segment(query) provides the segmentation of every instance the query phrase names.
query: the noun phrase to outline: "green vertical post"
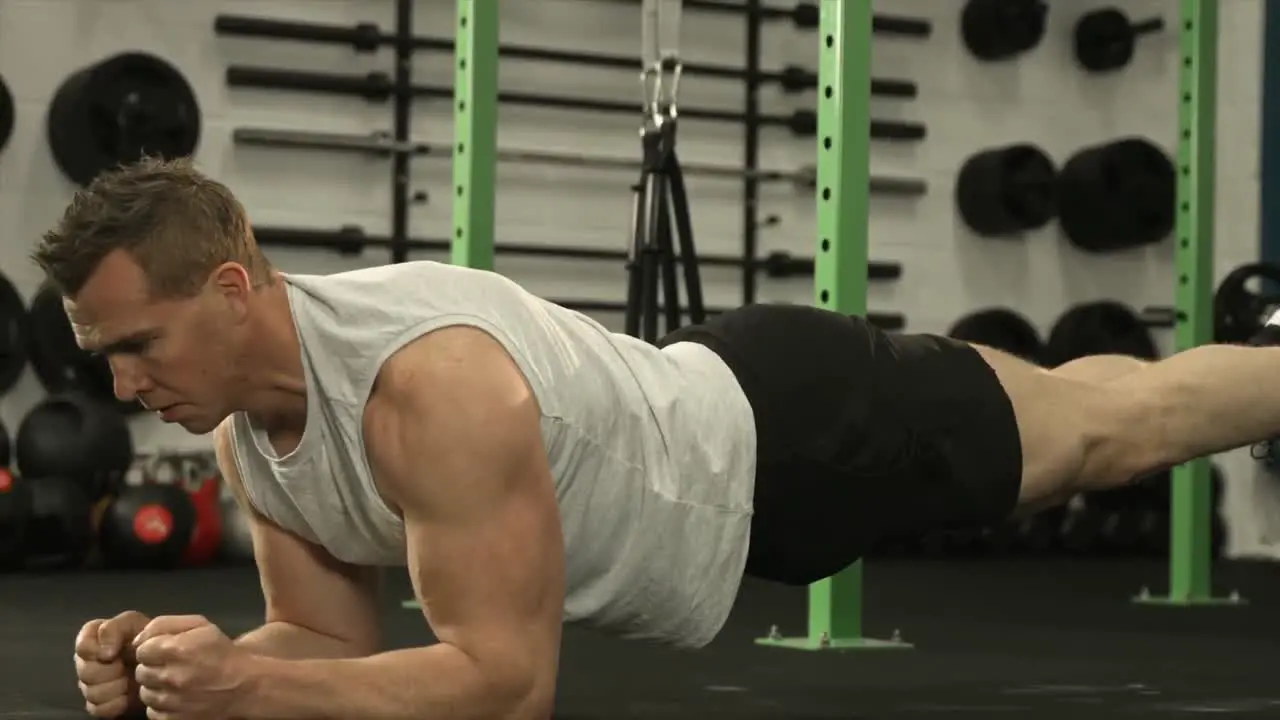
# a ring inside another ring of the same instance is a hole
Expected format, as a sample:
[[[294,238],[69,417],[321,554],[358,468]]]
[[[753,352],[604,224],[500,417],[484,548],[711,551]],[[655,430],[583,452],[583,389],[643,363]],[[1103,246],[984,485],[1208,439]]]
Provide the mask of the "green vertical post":
[[[498,103],[499,20],[497,0],[458,0],[456,14],[457,24],[455,42],[454,141],[453,174],[454,194],[453,217],[454,234],[451,245],[451,260],[453,264],[492,271],[494,266],[496,155]],[[412,599],[401,602],[403,608],[420,609],[420,603]]]
[[[452,262],[462,266],[492,270],[494,265],[496,154],[498,105],[499,19],[499,2],[495,0],[458,0],[456,12],[454,107],[454,154],[452,167],[454,188]]]
[[[1181,351],[1213,342],[1214,244],[1216,164],[1215,159],[1217,91],[1218,0],[1180,0],[1180,42],[1178,173],[1175,263],[1177,275],[1175,305],[1177,311],[1176,350]],[[1211,580],[1212,550],[1212,504],[1209,458],[1202,458],[1176,467],[1173,472],[1168,596],[1155,596],[1144,590],[1137,598],[1138,602],[1168,605],[1197,605],[1241,602],[1237,596],[1214,599]]]
[[[848,315],[865,315],[867,307],[870,159],[870,100],[872,24],[871,0],[822,0],[820,8],[817,193],[818,231],[815,272],[815,299],[818,306]],[[910,646],[897,640],[878,640],[863,638],[862,615],[862,562],[809,586],[807,637],[783,637],[773,630],[759,644],[807,650],[835,649],[902,648]]]

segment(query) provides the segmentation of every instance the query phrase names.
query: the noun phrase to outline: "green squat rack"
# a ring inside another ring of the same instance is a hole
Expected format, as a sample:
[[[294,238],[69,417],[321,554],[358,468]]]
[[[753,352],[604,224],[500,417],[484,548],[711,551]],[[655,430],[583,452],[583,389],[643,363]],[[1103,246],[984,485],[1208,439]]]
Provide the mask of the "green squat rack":
[[[820,7],[819,39],[817,202],[817,245],[815,259],[815,301],[818,306],[848,315],[866,315],[867,306],[870,158],[870,98],[872,26],[872,3],[864,1],[822,0]],[[797,649],[878,649],[911,647],[896,638],[881,640],[864,637],[862,623],[862,565],[861,561],[809,587],[808,635],[782,638],[774,629],[757,643]]]
[[[454,233],[451,245],[451,262],[457,265],[488,270],[494,270],[498,100],[499,26],[499,3],[491,0],[458,0],[456,14],[454,114],[454,154],[452,167],[454,190],[453,223]]]
[[[1178,170],[1176,242],[1176,350],[1180,351],[1213,342],[1214,247],[1216,174],[1215,154],[1216,138],[1218,26],[1219,0],[1180,0],[1180,44]],[[1139,603],[1183,606],[1244,603],[1235,592],[1225,597],[1213,595],[1211,572],[1212,558],[1211,522],[1213,512],[1209,458],[1204,458],[1175,467],[1173,474],[1168,595],[1158,596],[1143,589],[1135,599]]]
[[[817,179],[818,227],[814,301],[821,307],[848,314],[865,315],[867,307],[869,184],[871,3],[821,0]],[[1212,342],[1216,79],[1218,0],[1180,0],[1181,65],[1179,96],[1178,202],[1176,256],[1177,350]],[[481,0],[458,0],[455,81],[454,240],[451,260],[458,265],[493,269],[499,24],[498,3]],[[1211,504],[1208,459],[1186,463],[1174,470],[1169,589],[1164,597],[1141,591],[1136,602],[1184,606],[1244,602],[1237,595],[1214,597],[1211,585]],[[801,650],[911,648],[897,637],[875,639],[864,637],[862,606],[863,562],[810,586],[807,635],[789,638],[772,631],[758,643]]]
[[[818,243],[815,272],[817,304],[841,312],[860,315],[866,312],[866,265],[868,256],[869,108],[871,25],[870,3],[822,0],[820,26],[818,188]],[[1176,253],[1176,348],[1180,351],[1212,342],[1213,251],[1214,227],[1218,0],[1180,0],[1181,63],[1179,84],[1178,204]],[[1135,599],[1139,603],[1185,606],[1244,602],[1238,595],[1214,597],[1211,579],[1211,493],[1208,458],[1183,464],[1174,470],[1168,595],[1157,596],[1144,589]],[[759,644],[798,649],[823,650],[910,648],[896,635],[886,640],[866,638],[863,632],[862,562],[810,586],[806,637],[782,637],[774,629]]]

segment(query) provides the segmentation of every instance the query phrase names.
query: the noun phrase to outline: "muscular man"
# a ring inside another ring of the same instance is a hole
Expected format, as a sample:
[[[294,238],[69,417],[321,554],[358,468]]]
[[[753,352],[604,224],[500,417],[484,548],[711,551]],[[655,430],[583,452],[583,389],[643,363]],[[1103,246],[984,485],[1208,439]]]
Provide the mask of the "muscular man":
[[[592,319],[545,302],[500,275],[430,262],[405,263],[321,277],[278,273],[256,246],[243,209],[228,189],[181,162],[146,162],[106,175],[78,195],[34,257],[62,293],[81,346],[109,358],[120,398],[137,398],[164,419],[196,434],[213,432],[220,466],[250,520],[267,609],[265,625],[232,641],[200,616],[148,618],[134,612],[85,625],[77,640],[77,669],[90,712],[108,718],[145,706],[159,718],[546,718],[552,708],[562,621],[581,621],[628,636],[696,647],[711,642],[727,617],[744,574],[787,583],[809,583],[842,569],[880,537],[1001,521],[1015,511],[1058,502],[1081,490],[1117,486],[1159,468],[1280,435],[1280,349],[1210,345],[1149,365],[1117,358],[1088,358],[1049,372],[996,351],[930,335],[889,335],[857,319],[799,306],[750,306],[674,333],[657,347],[608,331]],[[373,576],[379,566],[407,566],[437,644],[380,653]]]

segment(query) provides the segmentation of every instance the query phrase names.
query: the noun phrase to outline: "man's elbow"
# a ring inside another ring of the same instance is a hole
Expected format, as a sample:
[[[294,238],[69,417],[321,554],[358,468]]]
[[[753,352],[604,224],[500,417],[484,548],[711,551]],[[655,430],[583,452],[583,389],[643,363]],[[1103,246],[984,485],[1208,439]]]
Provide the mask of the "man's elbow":
[[[553,711],[557,676],[556,661],[542,662],[529,659],[521,660],[509,659],[505,662],[492,664],[488,673],[489,689],[495,699],[500,698],[504,711],[500,714],[506,720],[549,720]]]
[[[555,687],[555,681],[553,676],[549,681],[533,680],[524,683],[523,688],[511,695],[510,712],[505,716],[505,720],[549,720],[552,716],[554,709]]]

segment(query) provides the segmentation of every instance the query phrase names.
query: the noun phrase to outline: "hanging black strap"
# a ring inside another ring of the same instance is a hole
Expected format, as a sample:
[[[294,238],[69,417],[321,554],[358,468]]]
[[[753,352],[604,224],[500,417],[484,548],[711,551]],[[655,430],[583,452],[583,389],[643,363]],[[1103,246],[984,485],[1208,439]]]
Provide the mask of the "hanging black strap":
[[[700,270],[694,235],[691,213],[683,171],[674,149],[669,158],[670,167],[668,171],[671,206],[671,215],[675,223],[675,233],[680,242],[678,253],[682,260],[686,292],[688,296],[687,305],[690,322],[695,325],[705,322],[706,314],[700,275]]]
[[[628,255],[628,293],[625,332],[651,342],[657,342],[659,315],[665,315],[667,333],[682,325],[679,279],[676,269],[677,252],[682,261],[690,316],[696,324],[706,319],[686,187],[676,151],[678,83],[682,67],[678,52],[682,0],[644,0],[642,14],[642,84],[644,89],[641,178],[634,188],[633,229]]]
[[[633,211],[633,229],[628,258],[629,286],[625,332],[655,343],[658,333],[656,312],[659,305],[659,275],[662,265],[662,229],[665,217],[668,213],[667,156],[671,148],[666,141],[665,125],[642,131],[642,167],[640,179],[635,188],[635,199]]]

